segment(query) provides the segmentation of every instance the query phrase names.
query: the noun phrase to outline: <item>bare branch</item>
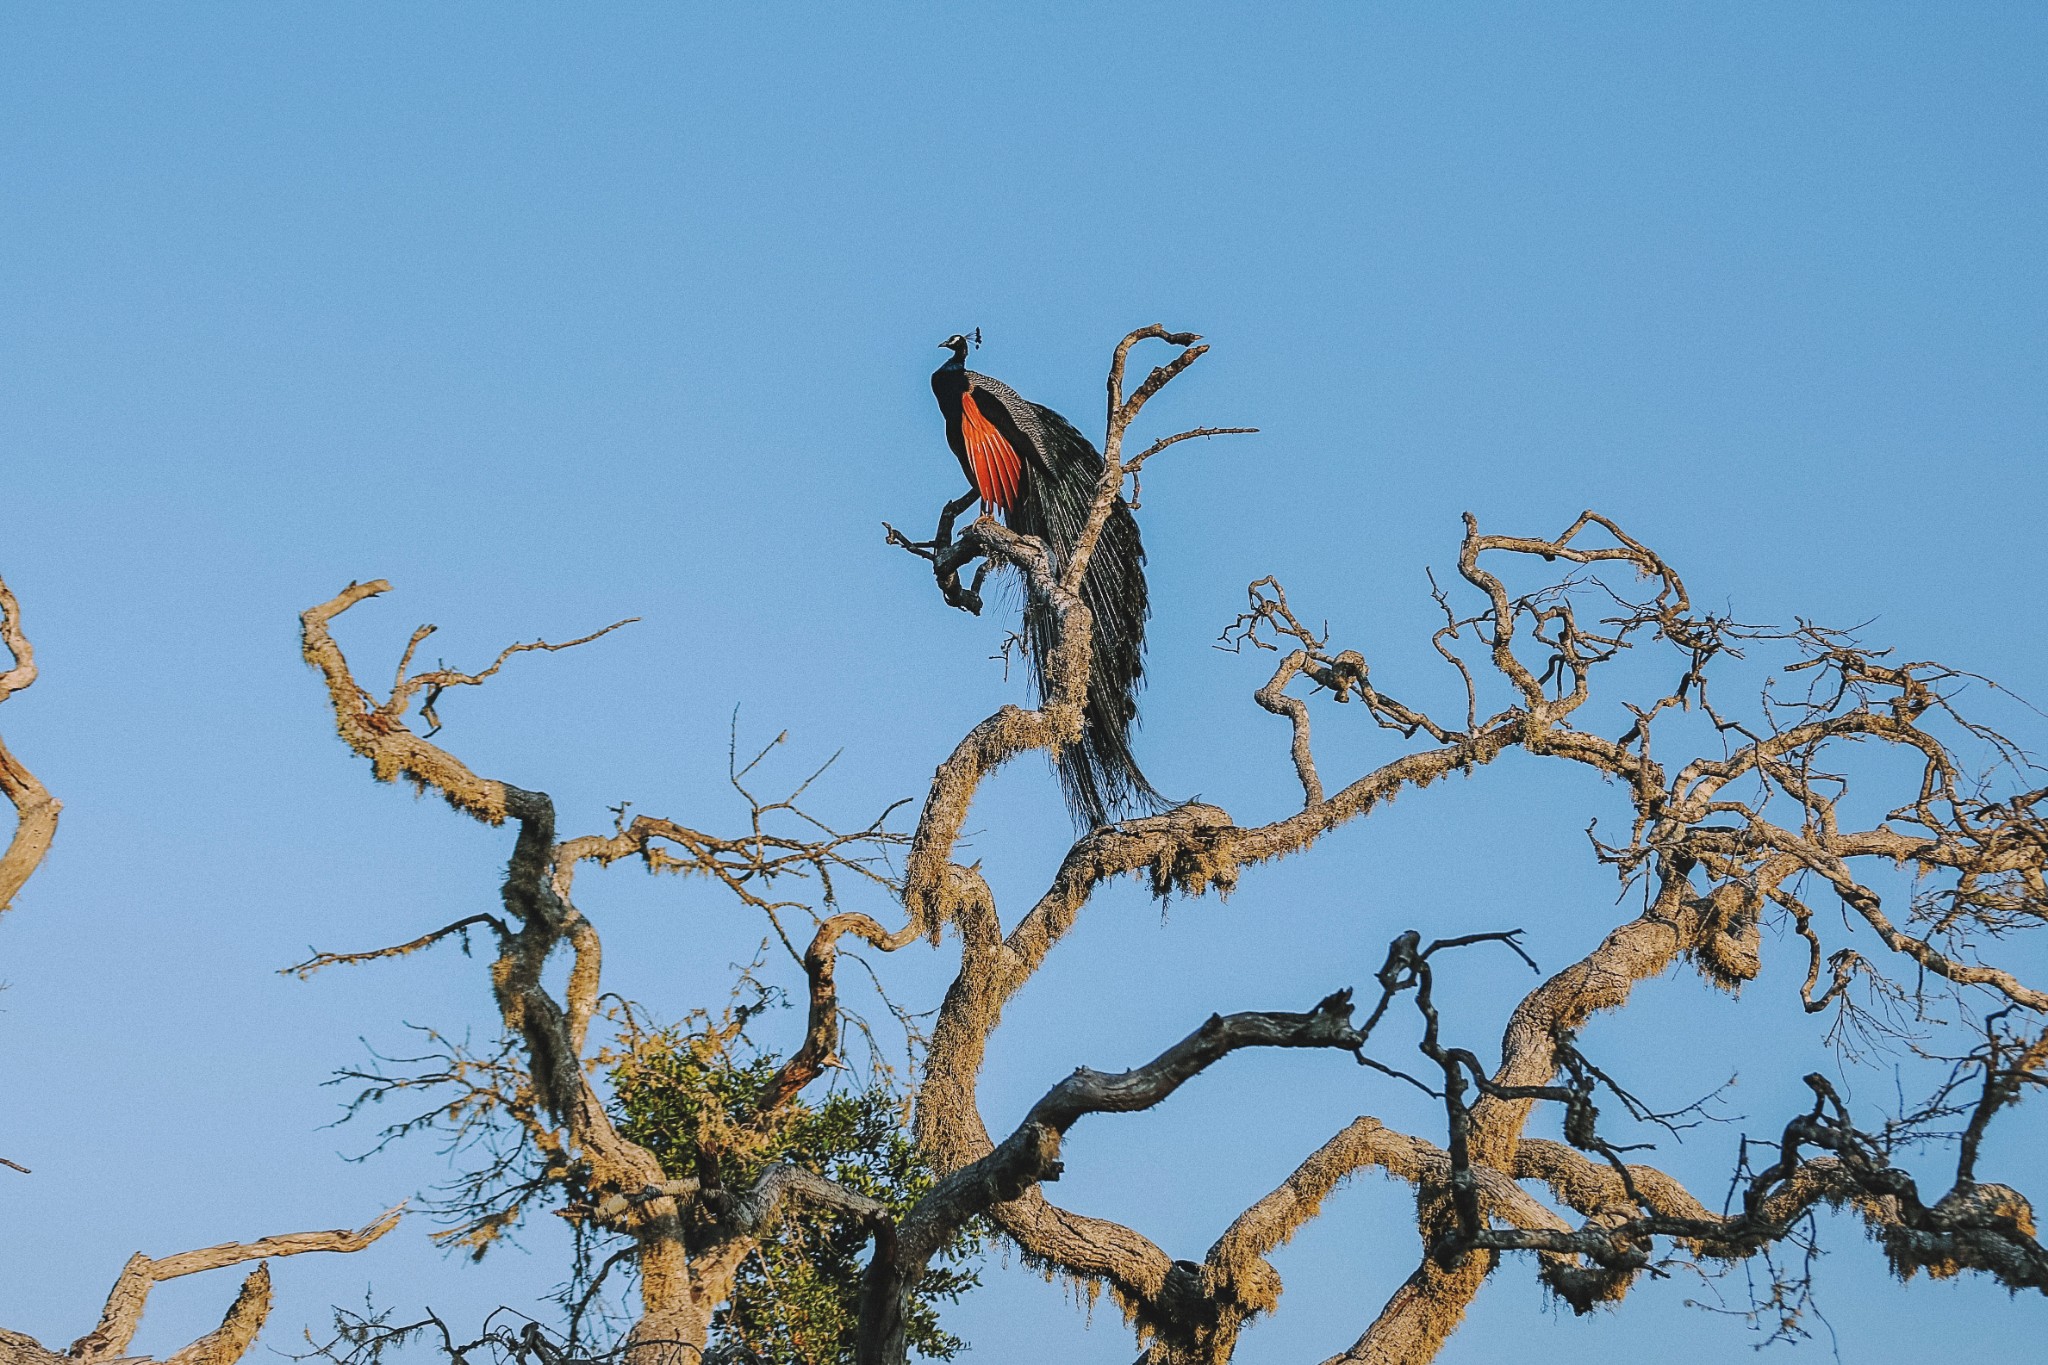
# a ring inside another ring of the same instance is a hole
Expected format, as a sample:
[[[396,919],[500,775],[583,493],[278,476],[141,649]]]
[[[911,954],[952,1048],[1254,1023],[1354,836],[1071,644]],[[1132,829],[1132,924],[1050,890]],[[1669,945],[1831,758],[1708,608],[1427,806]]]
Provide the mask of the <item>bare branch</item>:
[[[879,950],[892,953],[918,937],[912,925],[892,934],[866,915],[841,914],[821,923],[803,960],[810,988],[808,1025],[803,1043],[779,1069],[760,1105],[765,1111],[779,1108],[831,1067],[842,1065],[839,1059],[839,1010],[835,974],[839,938],[850,933]]]
[[[6,848],[0,852],[0,915],[12,907],[13,898],[42,863],[54,840],[62,805],[16,756],[0,741],[0,792],[16,810],[16,826]],[[0,645],[9,652],[9,668],[0,674],[0,703],[34,684],[38,675],[33,648],[21,624],[19,602],[4,580],[0,580]]]
[[[380,949],[351,953],[317,953],[299,964],[279,970],[281,975],[294,975],[304,980],[326,966],[351,965],[376,960],[406,956],[430,946],[452,935],[462,935],[466,949],[467,930],[479,925],[489,925],[502,940],[510,934],[506,925],[495,916],[485,913],[477,913],[404,943]]]
[[[1045,1093],[1010,1136],[981,1159],[950,1173],[928,1192],[895,1227],[879,1239],[862,1301],[861,1365],[899,1365],[907,1358],[903,1317],[908,1295],[932,1255],[971,1218],[994,1212],[1007,1228],[1016,1226],[1003,1216],[1003,1205],[1014,1205],[1038,1182],[1057,1180],[1064,1171],[1059,1152],[1067,1130],[1085,1114],[1149,1110],[1224,1056],[1248,1047],[1325,1048],[1354,1052],[1364,1040],[1351,1023],[1350,990],[1328,995],[1306,1014],[1251,1012],[1211,1017],[1193,1033],[1144,1066],[1111,1075],[1080,1068]],[[1153,1276],[1150,1257],[1141,1253],[1118,1274],[1127,1294]],[[1165,1318],[1169,1315],[1140,1297],[1131,1305],[1143,1318]],[[1154,1293],[1167,1289],[1165,1276],[1157,1276]],[[1040,1207],[1017,1211],[1028,1220]]]
[[[405,1207],[400,1204],[361,1229],[298,1233],[263,1238],[249,1244],[228,1243],[154,1259],[139,1253],[130,1258],[111,1291],[97,1327],[71,1345],[66,1355],[77,1362],[95,1362],[121,1356],[134,1336],[152,1288],[163,1281],[265,1257],[320,1252],[352,1253],[370,1245],[397,1225]],[[247,1282],[221,1328],[168,1358],[182,1365],[229,1365],[246,1351],[269,1308],[268,1274],[260,1269]]]

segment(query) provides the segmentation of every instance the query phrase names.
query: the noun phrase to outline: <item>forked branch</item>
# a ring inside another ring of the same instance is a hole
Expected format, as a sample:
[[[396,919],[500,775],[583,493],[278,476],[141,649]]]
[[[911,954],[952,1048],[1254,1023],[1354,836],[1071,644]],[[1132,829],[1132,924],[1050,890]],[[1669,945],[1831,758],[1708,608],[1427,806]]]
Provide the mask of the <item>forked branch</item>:
[[[1251,1012],[1211,1017],[1197,1030],[1145,1065],[1112,1075],[1081,1068],[1048,1090],[1013,1132],[985,1156],[945,1176],[895,1227],[880,1229],[863,1296],[859,1359],[862,1365],[902,1365],[907,1358],[905,1330],[909,1296],[935,1252],[970,1221],[1019,1200],[1041,1182],[1057,1181],[1063,1172],[1060,1149],[1072,1124],[1090,1113],[1137,1112],[1157,1106],[1181,1086],[1232,1052],[1254,1047],[1359,1049],[1365,1038],[1352,1024],[1351,992],[1347,989],[1326,997],[1307,1013]],[[1140,1316],[1169,1317],[1162,1305],[1144,1305]]]
[[[352,1253],[370,1245],[397,1226],[404,1208],[401,1204],[362,1228],[279,1235],[248,1243],[228,1243],[155,1259],[137,1252],[124,1267],[112,1288],[96,1328],[73,1343],[61,1357],[51,1353],[50,1359],[75,1361],[87,1365],[123,1356],[136,1331],[153,1288],[164,1281],[263,1258],[318,1252]],[[268,1268],[260,1266],[248,1278],[219,1328],[168,1357],[165,1365],[231,1365],[247,1351],[267,1316],[270,1300]]]

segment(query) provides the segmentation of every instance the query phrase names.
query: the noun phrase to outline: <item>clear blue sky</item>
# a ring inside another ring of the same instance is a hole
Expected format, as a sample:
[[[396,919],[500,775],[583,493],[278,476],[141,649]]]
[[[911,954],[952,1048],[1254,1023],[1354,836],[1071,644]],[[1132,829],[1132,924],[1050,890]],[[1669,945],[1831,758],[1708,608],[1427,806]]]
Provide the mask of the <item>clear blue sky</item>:
[[[710,826],[735,816],[721,788],[728,719],[760,738],[788,726],[798,761],[847,748],[820,802],[848,819],[917,792],[959,730],[1016,690],[990,661],[1003,624],[949,613],[878,522],[922,526],[959,481],[924,383],[944,334],[981,326],[980,366],[1090,425],[1113,338],[1151,320],[1207,333],[1217,350],[1159,405],[1159,422],[1259,425],[1245,444],[1181,448],[1145,489],[1157,613],[1142,754],[1159,785],[1266,818],[1291,799],[1280,726],[1249,703],[1258,665],[1208,648],[1250,579],[1269,572],[1388,671],[1425,669],[1425,564],[1448,564],[1465,509],[1493,529],[1547,533],[1596,506],[1669,555],[1708,605],[1843,623],[2042,693],[2048,14],[2028,5],[1043,5],[575,6],[13,3],[0,21],[0,561],[42,654],[43,682],[0,711],[0,732],[68,804],[56,853],[0,930],[0,1149],[36,1174],[1,1173],[0,1321],[60,1345],[84,1330],[126,1255],[360,1220],[445,1171],[425,1146],[358,1166],[322,1078],[417,1024],[489,1028],[481,964],[451,952],[300,983],[273,974],[305,949],[393,942],[491,903],[507,837],[381,786],[339,746],[295,647],[296,612],[353,579],[389,576],[398,591],[349,618],[345,640],[378,676],[419,620],[451,663],[637,613],[645,623],[578,654],[529,661],[447,707],[450,745],[484,771],[558,796],[569,829],[599,827],[616,800]],[[1577,831],[1613,803],[1593,784],[1511,764],[1401,804],[1218,902],[1156,907],[1131,887],[1104,896],[1011,1014],[983,1098],[998,1128],[1070,1066],[1137,1062],[1214,1008],[1296,1008],[1371,973],[1394,931],[1525,927],[1546,965],[1582,953],[1617,913]],[[1236,1059],[1153,1115],[1088,1122],[1057,1197],[1132,1221],[1186,1257],[1353,1113],[1431,1120],[1352,1070],[1297,1057]],[[1752,1132],[1781,1116],[1822,1027],[1786,1007],[1798,946],[1771,943],[1768,975],[1738,1004],[1681,975],[1651,986],[1603,1055],[1662,1099],[1739,1069]],[[1367,1178],[1282,1254],[1283,1310],[1246,1340],[1243,1362],[1319,1359],[1353,1338],[1414,1259],[1403,1194]],[[1895,1288],[1856,1227],[1834,1225],[1819,1277],[1845,1361],[1948,1360],[2042,1338],[2048,1308],[1977,1282]],[[1751,1358],[1740,1324],[1683,1307],[1698,1285],[1652,1285],[1589,1321],[1544,1307],[1526,1264],[1501,1273],[1444,1359]],[[713,998],[760,932],[707,892],[618,870],[582,882],[616,988],[672,1015]],[[435,1254],[416,1221],[362,1256],[280,1262],[272,1346],[362,1293],[463,1318],[552,1284],[551,1238],[477,1268]],[[952,1320],[984,1362],[1129,1360],[1128,1334],[1013,1266]],[[1047,876],[1064,823],[1041,770],[1006,773],[979,809],[977,851],[1013,907]],[[166,1350],[218,1319],[233,1283],[219,1274],[160,1290],[138,1349]],[[1494,1038],[1514,964],[1468,958],[1455,994],[1471,1042]],[[2021,1115],[1987,1167],[2040,1191],[2042,1124]],[[891,962],[912,1000],[935,1002],[952,950]],[[1720,1128],[1671,1159],[1710,1187],[1735,1138]],[[1333,767],[1387,752],[1330,728]]]

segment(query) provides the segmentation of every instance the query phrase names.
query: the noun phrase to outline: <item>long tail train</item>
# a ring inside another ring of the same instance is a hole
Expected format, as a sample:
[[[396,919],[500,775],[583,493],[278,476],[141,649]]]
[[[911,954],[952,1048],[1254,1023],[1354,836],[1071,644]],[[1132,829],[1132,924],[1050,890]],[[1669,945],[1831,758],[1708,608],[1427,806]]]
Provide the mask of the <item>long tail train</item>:
[[[1084,719],[1080,738],[1057,753],[1055,764],[1065,798],[1078,823],[1091,828],[1130,813],[1149,813],[1170,803],[1147,781],[1129,746],[1137,721],[1137,693],[1142,685],[1145,624],[1150,614],[1143,545],[1132,510],[1119,498],[1103,528],[1081,583],[1081,594],[1094,619]],[[1101,456],[1080,432],[1053,410],[1033,404],[1050,447],[1033,506],[1020,506],[1010,519],[1015,529],[1039,536],[1052,549],[1056,567],[1063,570],[1091,511],[1103,464]],[[1046,695],[1046,673],[1059,641],[1059,621],[1052,607],[1027,589],[1023,641],[1034,689],[1041,698]]]

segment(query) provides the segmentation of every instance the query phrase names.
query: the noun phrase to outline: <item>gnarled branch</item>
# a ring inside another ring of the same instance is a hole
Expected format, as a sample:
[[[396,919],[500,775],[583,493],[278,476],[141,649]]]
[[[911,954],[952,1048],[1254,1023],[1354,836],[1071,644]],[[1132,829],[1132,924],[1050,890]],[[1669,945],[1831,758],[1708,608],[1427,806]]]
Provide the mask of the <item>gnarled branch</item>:
[[[139,1252],[132,1256],[113,1285],[97,1326],[69,1346],[63,1358],[86,1365],[122,1356],[137,1330],[151,1290],[162,1281],[268,1257],[320,1252],[350,1253],[367,1247],[397,1226],[403,1211],[401,1204],[362,1228],[288,1234],[263,1238],[251,1243],[227,1243],[154,1259]],[[267,1270],[260,1267],[247,1280],[220,1328],[168,1357],[165,1365],[231,1365],[248,1349],[267,1314],[271,1295]]]

